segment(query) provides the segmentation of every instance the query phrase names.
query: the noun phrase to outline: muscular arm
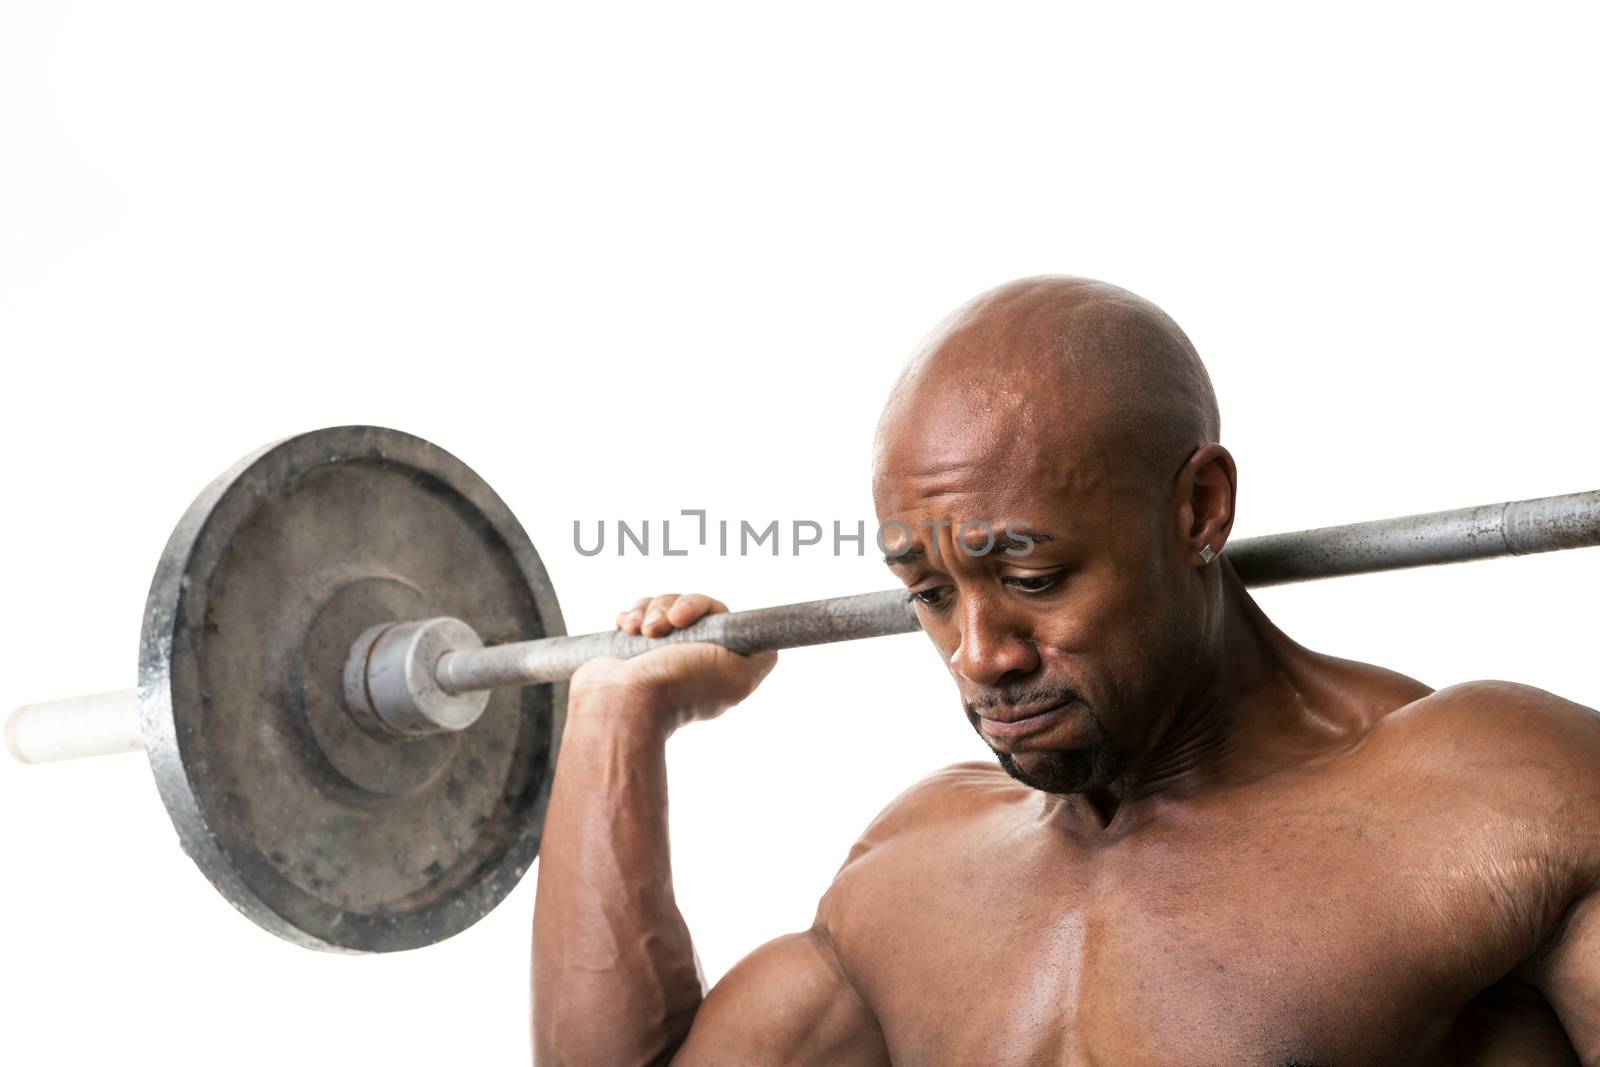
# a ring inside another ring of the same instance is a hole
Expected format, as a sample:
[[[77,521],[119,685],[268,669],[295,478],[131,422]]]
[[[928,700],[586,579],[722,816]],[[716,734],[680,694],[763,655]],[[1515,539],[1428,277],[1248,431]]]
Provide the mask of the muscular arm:
[[[1600,1067],[1600,715],[1590,709],[1540,693],[1551,705],[1549,709],[1560,744],[1558,757],[1549,761],[1548,768],[1556,776],[1554,832],[1567,848],[1570,866],[1579,888],[1539,966],[1541,986],[1585,1067]]]
[[[620,664],[612,661],[575,678],[541,848],[533,937],[533,1051],[537,1067],[706,1067],[719,1064],[871,1067],[886,1063],[876,1025],[842,973],[821,929],[777,939],[740,963],[705,998],[689,932],[674,900],[668,838],[665,742],[674,725],[714,715],[746,696],[771,666],[706,645],[682,645]],[[693,605],[673,616],[674,625],[685,625],[705,609]]]
[[[1470,729],[1485,728],[1505,764],[1518,770],[1508,783],[1517,789],[1507,803],[1535,816],[1552,848],[1552,882],[1561,898],[1568,902],[1545,948],[1531,961],[1530,975],[1558,1015],[1562,1026],[1585,1067],[1600,1067],[1600,713],[1536,688],[1498,681],[1458,687],[1472,710],[1484,712],[1480,720],[1466,720]]]
[[[643,717],[611,713],[593,703],[604,698],[573,694],[542,840],[533,932],[533,1058],[540,1067],[581,1067],[588,1064],[626,1066],[664,1063],[687,1036],[703,992],[689,933],[674,900],[668,842],[664,731]]]
[[[739,964],[708,994],[687,1040],[671,1067],[719,1067],[729,1063],[760,1067],[890,1067],[878,1024],[844,976],[824,932],[816,928],[769,942]]]
[[[1600,1067],[1600,890],[1581,900],[1569,913],[1551,953],[1543,962],[1541,987],[1555,1009],[1569,1038],[1585,1067]]]

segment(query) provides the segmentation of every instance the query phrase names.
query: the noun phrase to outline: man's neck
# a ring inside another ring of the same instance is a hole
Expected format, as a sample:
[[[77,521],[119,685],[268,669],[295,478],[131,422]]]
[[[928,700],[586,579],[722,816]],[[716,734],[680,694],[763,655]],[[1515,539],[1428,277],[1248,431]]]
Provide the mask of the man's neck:
[[[1347,716],[1333,697],[1329,664],[1335,662],[1296,643],[1267,618],[1227,563],[1223,564],[1217,624],[1210,648],[1204,648],[1173,701],[1155,720],[1146,745],[1131,757],[1123,773],[1109,785],[1056,799],[1062,815],[1090,830],[1113,831],[1135,825],[1143,808],[1224,785],[1255,779],[1327,747],[1330,739],[1348,732]]]

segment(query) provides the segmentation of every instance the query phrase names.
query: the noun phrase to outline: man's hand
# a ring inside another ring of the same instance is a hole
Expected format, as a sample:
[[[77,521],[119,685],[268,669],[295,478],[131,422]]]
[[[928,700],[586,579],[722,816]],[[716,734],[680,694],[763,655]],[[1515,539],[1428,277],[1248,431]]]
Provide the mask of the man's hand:
[[[711,719],[747,698],[776,664],[777,652],[743,656],[709,643],[696,642],[664,647],[629,659],[603,658],[587,662],[572,676],[569,703],[589,713],[645,716],[661,729],[663,737],[691,721]],[[706,614],[728,611],[723,603],[701,594],[669,594],[643,598],[617,615],[617,625],[623,632],[657,638],[688,626]]]

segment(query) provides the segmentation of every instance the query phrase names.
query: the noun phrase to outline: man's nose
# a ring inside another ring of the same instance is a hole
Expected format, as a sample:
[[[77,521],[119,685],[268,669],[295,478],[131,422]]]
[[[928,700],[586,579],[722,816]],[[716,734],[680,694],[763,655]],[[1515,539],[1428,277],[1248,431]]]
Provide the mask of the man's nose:
[[[987,596],[967,597],[962,604],[959,644],[948,659],[952,672],[976,685],[993,686],[1010,674],[1030,674],[1039,667],[1037,649],[1026,621],[996,605]]]

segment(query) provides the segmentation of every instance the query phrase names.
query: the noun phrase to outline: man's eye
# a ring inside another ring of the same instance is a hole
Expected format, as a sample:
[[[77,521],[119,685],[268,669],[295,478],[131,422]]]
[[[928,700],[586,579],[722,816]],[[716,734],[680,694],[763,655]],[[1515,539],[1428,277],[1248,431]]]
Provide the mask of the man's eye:
[[[1040,576],[1014,577],[1006,579],[1007,583],[1026,592],[1041,592],[1054,586],[1060,580],[1060,575],[1044,575]]]
[[[945,591],[941,586],[936,588],[914,591],[907,595],[909,600],[931,607],[939,605],[942,601]]]

